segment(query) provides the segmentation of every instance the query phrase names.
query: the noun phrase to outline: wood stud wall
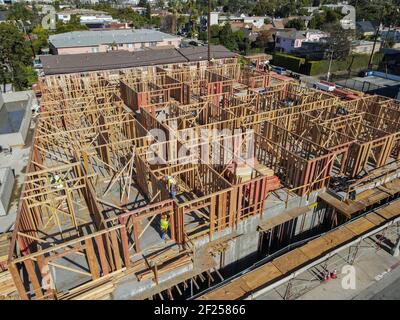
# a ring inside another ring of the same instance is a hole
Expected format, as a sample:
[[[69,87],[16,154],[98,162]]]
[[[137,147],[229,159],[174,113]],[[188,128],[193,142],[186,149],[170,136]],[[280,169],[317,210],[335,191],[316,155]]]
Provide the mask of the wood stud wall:
[[[227,167],[237,155],[229,155],[231,159],[223,164],[215,164],[199,158],[196,151],[206,144],[212,146],[209,157],[220,157],[225,151],[223,138],[210,136],[198,140],[202,130],[234,130],[242,139],[251,129],[254,134],[254,157],[260,163],[274,170],[284,186],[302,196],[327,186],[335,168],[339,173],[354,177],[371,168],[379,167],[400,156],[400,104],[384,97],[362,97],[353,101],[342,101],[328,93],[306,88],[278,75],[241,67],[235,59],[221,59],[210,64],[185,64],[45,77],[39,82],[42,96],[40,116],[34,134],[32,148],[9,254],[9,269],[21,297],[25,299],[56,299],[63,294],[43,285],[43,281],[52,282],[49,266],[60,268],[93,281],[129,269],[131,254],[140,254],[143,249],[141,224],[164,214],[169,214],[171,221],[171,239],[182,246],[187,240],[206,235],[212,240],[215,234],[227,228],[234,229],[243,220],[263,213],[268,187],[268,177],[253,168],[249,181],[229,180],[225,173]],[[56,259],[78,254],[87,262],[88,272],[58,264]],[[187,198],[169,199],[164,175],[172,175],[177,179],[180,193]],[[144,205],[137,208],[129,207],[133,183],[144,199]],[[62,177],[62,188],[56,189],[49,181],[55,173]],[[155,128],[163,130],[167,141],[160,141],[150,133]],[[204,218],[195,228],[186,219],[194,214]],[[149,154],[160,156],[165,162],[156,164],[149,162]],[[183,146],[190,152],[189,156],[179,156],[178,151]],[[119,196],[106,197],[118,185]],[[339,108],[346,110],[346,114],[338,113]],[[88,212],[89,216],[82,216],[81,210]],[[257,92],[260,87],[265,89],[264,93]],[[133,111],[127,113],[125,105]],[[188,163],[181,160],[197,160]]]

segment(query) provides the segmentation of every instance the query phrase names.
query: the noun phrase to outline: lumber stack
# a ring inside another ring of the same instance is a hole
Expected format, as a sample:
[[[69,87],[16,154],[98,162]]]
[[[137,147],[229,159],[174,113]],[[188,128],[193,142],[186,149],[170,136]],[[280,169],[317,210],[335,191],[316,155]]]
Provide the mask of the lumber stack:
[[[0,300],[11,300],[19,299],[15,285],[11,275],[9,271],[4,271],[0,273]]]
[[[145,255],[143,257],[137,261],[132,263],[128,271],[130,273],[134,273],[140,281],[150,278],[153,273],[154,276],[153,266],[157,265],[158,267],[166,265],[170,262],[175,258],[182,255],[187,253],[187,251],[180,252],[178,248],[174,247],[170,247]]]
[[[230,181],[235,182],[246,182],[251,180],[254,173],[254,168],[259,172],[265,176],[270,177],[274,177],[274,171],[266,166],[258,162],[257,159],[253,159],[251,165],[247,163],[243,162],[233,162],[227,166],[226,178]]]
[[[217,256],[218,254],[222,253],[227,250],[229,245],[229,241],[225,241],[227,242],[222,242],[216,243],[208,247],[208,253],[213,256]]]
[[[234,232],[229,235],[213,241],[207,244],[206,247],[206,252],[210,255],[215,257],[216,256],[224,252],[228,249],[231,242],[231,241],[235,239],[238,235]]]
[[[161,264],[166,261],[175,257],[179,254],[179,249],[177,248],[169,248],[165,250],[163,250],[160,252],[154,253],[150,255],[146,256],[146,259],[150,265],[155,264]]]
[[[7,270],[7,266],[8,252],[10,242],[11,234],[12,233],[5,233],[0,235],[0,272],[3,271]]]
[[[266,188],[266,192],[274,191],[275,190],[280,188],[281,187],[281,183],[279,178],[277,176],[273,175],[274,176],[267,177]]]
[[[64,294],[58,295],[57,299],[62,300],[109,300],[114,289],[114,283],[111,278],[105,279],[100,278],[96,280],[83,285],[68,292]]]
[[[154,260],[154,264],[150,264],[153,266],[157,266],[157,274],[160,275],[167,273],[176,269],[187,265],[192,263],[192,259],[188,253],[184,252],[166,261]],[[151,267],[136,273],[136,275],[139,281],[143,281],[148,279],[155,278],[155,268]]]
[[[176,248],[166,248],[162,250],[154,252],[145,256],[137,261],[131,264],[131,266],[129,269],[129,273],[139,273],[149,268],[149,266],[155,263],[158,264],[162,263],[162,262],[172,258],[178,254],[179,254],[179,250]]]
[[[109,300],[114,289],[114,284],[110,281],[109,281],[104,284],[98,286],[88,290],[75,296],[70,299],[72,300]]]

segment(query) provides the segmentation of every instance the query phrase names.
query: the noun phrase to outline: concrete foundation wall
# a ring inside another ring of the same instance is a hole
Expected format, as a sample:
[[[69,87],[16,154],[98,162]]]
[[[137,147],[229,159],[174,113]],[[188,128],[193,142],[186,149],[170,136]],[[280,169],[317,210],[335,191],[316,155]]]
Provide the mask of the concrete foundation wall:
[[[0,125],[5,126],[10,124],[6,122],[12,121],[10,120],[8,115],[13,112],[23,111],[23,115],[18,129],[13,127],[13,132],[5,132],[2,134],[0,134],[0,145],[4,147],[15,146],[20,146],[24,145],[29,130],[32,114],[31,108],[33,104],[37,104],[35,95],[34,95],[33,91],[24,91],[22,92],[14,92],[2,95],[0,102]]]
[[[320,190],[309,195],[309,198],[296,196],[289,201],[286,209],[284,201],[272,206],[266,203],[262,217],[255,216],[240,222],[236,230],[238,237],[230,241],[230,244],[224,254],[224,265],[221,265],[221,257],[219,255],[214,258],[218,268],[228,267],[229,268],[240,268],[242,264],[251,264],[257,258],[258,246],[260,235],[257,228],[261,221],[266,221],[271,218],[282,213],[287,210],[297,207],[301,207],[315,202],[318,198],[318,194],[325,190]],[[302,215],[297,220],[294,235],[306,232],[316,226],[318,222],[317,215],[313,208],[305,214],[305,222],[301,229],[301,223]],[[228,228],[220,232],[215,233],[211,241],[219,239],[232,233],[232,229]],[[207,235],[195,240],[194,243],[197,249],[209,242],[209,236]]]
[[[5,168],[0,168],[0,180],[1,184],[0,189],[0,216],[6,215],[8,210],[9,205],[15,180],[12,170],[9,166]]]
[[[304,197],[294,197],[288,203],[286,209],[284,201],[271,207],[266,203],[265,209],[262,217],[256,216],[247,219],[240,222],[236,229],[227,228],[219,232],[215,232],[212,239],[207,235],[198,238],[193,241],[195,247],[199,252],[203,246],[207,245],[210,241],[214,241],[232,235],[234,231],[237,236],[230,240],[227,250],[222,255],[225,256],[221,259],[221,254],[217,254],[214,258],[217,269],[226,268],[225,270],[234,272],[244,268],[256,261],[257,257],[260,233],[256,230],[261,221],[267,220],[289,209],[313,203],[317,199],[318,193],[323,191],[323,190],[311,194],[308,200]],[[157,286],[153,281],[149,280],[138,282],[134,276],[132,278],[118,284],[113,293],[113,299],[134,299],[144,293],[155,288]],[[298,218],[295,234],[309,230],[313,228],[317,222],[316,218],[317,214],[312,207],[305,215],[305,222],[301,231],[301,217]],[[160,285],[175,277],[189,271],[193,266],[180,268],[160,276],[159,281]]]

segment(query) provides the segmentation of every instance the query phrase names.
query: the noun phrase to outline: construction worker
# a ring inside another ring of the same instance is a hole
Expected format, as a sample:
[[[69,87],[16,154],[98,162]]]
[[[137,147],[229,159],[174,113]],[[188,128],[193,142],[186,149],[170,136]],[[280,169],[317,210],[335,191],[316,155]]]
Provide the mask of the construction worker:
[[[164,213],[161,217],[160,222],[160,227],[162,235],[162,239],[166,241],[167,239],[167,235],[169,227],[169,220],[167,215],[165,214]]]
[[[58,174],[54,174],[52,177],[50,183],[51,181],[52,186],[56,188],[57,189],[63,189],[63,184],[61,178]]]
[[[171,176],[166,176],[166,178],[167,186],[170,198],[174,199],[176,196],[176,183],[175,179]]]

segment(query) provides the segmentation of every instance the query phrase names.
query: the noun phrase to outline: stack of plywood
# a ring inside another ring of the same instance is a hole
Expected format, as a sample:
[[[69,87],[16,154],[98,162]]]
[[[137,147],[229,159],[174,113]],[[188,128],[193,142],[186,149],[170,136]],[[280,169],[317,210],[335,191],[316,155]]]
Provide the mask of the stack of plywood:
[[[253,161],[234,163],[228,165],[227,174],[228,177],[235,177],[236,181],[241,182],[246,182],[251,180],[255,168],[259,172],[265,176],[270,177],[274,176],[274,171],[264,165],[259,163],[255,158]]]
[[[14,284],[14,282],[11,275],[9,271],[5,271],[0,273],[0,299],[4,300],[5,299],[16,299],[17,296],[18,298],[17,290]]]
[[[7,266],[8,252],[10,242],[11,234],[12,233],[5,233],[0,235],[0,272],[6,270],[7,270]]]
[[[271,169],[262,164],[258,163],[257,159],[256,161],[255,159],[254,168],[265,176],[270,177],[274,176],[274,171]]]

